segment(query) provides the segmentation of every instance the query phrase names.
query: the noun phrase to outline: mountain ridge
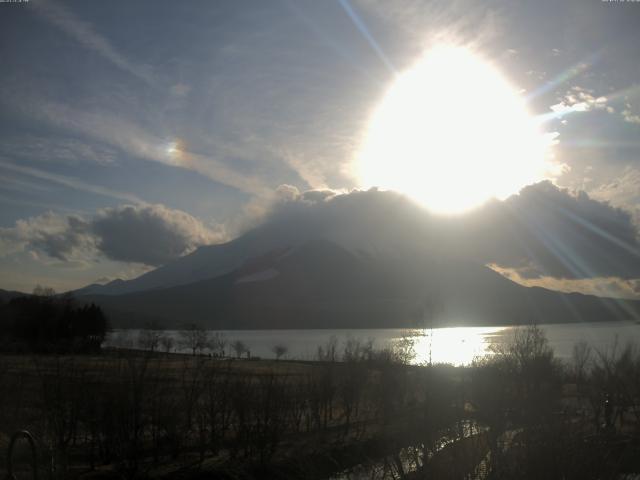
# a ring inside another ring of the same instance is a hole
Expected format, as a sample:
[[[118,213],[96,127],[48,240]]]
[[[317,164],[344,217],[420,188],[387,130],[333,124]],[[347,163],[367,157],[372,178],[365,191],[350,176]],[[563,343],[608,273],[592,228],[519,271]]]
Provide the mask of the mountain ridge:
[[[523,287],[487,267],[459,259],[423,257],[400,263],[394,258],[374,257],[366,253],[354,253],[328,240],[318,240],[291,247],[280,248],[222,275],[188,284],[117,295],[85,295],[83,300],[98,303],[113,317],[116,325],[140,326],[145,322],[157,322],[169,328],[192,322],[214,329],[327,328],[368,328],[484,325],[635,319],[640,311],[640,302],[604,298],[576,293],[568,294],[537,287]]]
[[[635,319],[640,317],[640,301],[616,299],[558,292],[542,288],[521,286],[486,266],[500,249],[507,264],[522,264],[527,254],[541,256],[557,275],[564,275],[563,258],[545,243],[534,244],[537,237],[521,225],[522,218],[508,208],[494,208],[490,214],[451,218],[434,216],[400,196],[389,192],[361,191],[313,201],[305,197],[278,204],[260,225],[227,243],[200,247],[191,253],[133,279],[77,290],[76,295],[105,307],[118,325],[131,326],[153,321],[172,326],[195,322],[213,328],[359,328],[417,326],[426,323],[444,325],[482,325]],[[582,226],[567,233],[585,241],[596,242]],[[487,245],[492,245],[493,255],[487,253]],[[592,251],[584,249],[577,253],[585,255]],[[491,235],[497,228],[503,235]]]

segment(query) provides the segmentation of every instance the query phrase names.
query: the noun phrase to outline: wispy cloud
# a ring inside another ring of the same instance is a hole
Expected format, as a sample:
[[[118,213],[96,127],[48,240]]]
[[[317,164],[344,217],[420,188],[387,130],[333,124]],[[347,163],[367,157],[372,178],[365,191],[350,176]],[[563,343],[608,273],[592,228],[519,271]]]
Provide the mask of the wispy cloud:
[[[20,174],[59,184],[60,185],[77,190],[139,204],[147,203],[132,193],[122,192],[101,186],[88,183],[78,178],[60,175],[34,168],[17,165],[0,159],[0,167]]]
[[[326,165],[319,165],[305,157],[303,153],[299,152],[295,155],[288,146],[278,150],[279,155],[285,162],[291,168],[308,184],[311,189],[323,189],[328,188],[325,172]]]
[[[26,192],[30,191],[45,192],[51,191],[51,188],[40,183],[29,181],[24,179],[16,178],[15,176],[1,175],[0,173],[0,184],[2,190],[11,190],[19,192]]]
[[[112,148],[105,147],[98,144],[91,144],[74,139],[26,134],[0,140],[0,154],[12,158],[22,158],[26,159],[67,164],[76,164],[86,162],[90,162],[102,165],[112,164],[116,159],[116,151]]]
[[[41,210],[54,209],[60,212],[64,212],[72,214],[77,214],[81,212],[78,209],[68,208],[62,205],[50,202],[46,203],[42,202],[37,202],[10,197],[0,194],[0,204],[8,204],[12,205],[33,207]]]
[[[96,32],[91,24],[81,19],[66,6],[58,3],[53,0],[42,0],[34,3],[34,11],[38,13],[48,21],[76,40],[86,48],[95,52],[117,67],[152,85],[156,82],[148,66],[133,62],[115,48],[108,39]]]
[[[618,176],[602,182],[594,188],[590,189],[589,193],[592,197],[602,201],[606,201],[617,207],[624,208],[632,213],[635,224],[640,227],[640,171],[635,167],[627,166],[622,173]]]
[[[17,110],[25,114],[54,126],[63,128],[76,134],[82,134],[123,151],[132,156],[195,171],[217,182],[234,188],[249,194],[263,197],[270,195],[271,191],[256,175],[242,173],[232,167],[228,162],[216,159],[214,156],[192,151],[183,143],[171,141],[167,138],[152,134],[144,128],[125,117],[105,111],[91,111],[76,109],[64,104],[48,101],[36,97],[16,99],[4,96],[3,100]]]

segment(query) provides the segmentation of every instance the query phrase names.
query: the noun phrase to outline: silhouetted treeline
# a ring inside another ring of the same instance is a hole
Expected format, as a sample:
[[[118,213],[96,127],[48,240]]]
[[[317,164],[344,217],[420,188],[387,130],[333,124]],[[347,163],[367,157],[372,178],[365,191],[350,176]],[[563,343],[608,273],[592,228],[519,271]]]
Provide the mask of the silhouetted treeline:
[[[86,305],[78,305],[71,296],[56,296],[54,292],[43,289],[36,289],[33,295],[24,296],[13,298],[0,306],[0,349],[5,351],[62,352],[98,352],[108,330],[107,318],[99,307],[94,304]]]

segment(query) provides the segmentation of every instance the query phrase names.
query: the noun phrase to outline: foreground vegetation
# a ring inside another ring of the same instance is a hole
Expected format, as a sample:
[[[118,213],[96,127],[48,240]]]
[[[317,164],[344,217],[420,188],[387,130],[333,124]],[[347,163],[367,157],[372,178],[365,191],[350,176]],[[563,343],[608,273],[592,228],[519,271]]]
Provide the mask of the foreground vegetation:
[[[11,433],[26,428],[38,439],[39,468],[57,478],[346,478],[365,471],[368,478],[443,478],[618,479],[623,474],[640,472],[640,352],[632,346],[594,353],[586,344],[577,345],[571,363],[558,363],[539,328],[518,329],[512,341],[469,367],[410,366],[411,345],[402,344],[394,350],[374,351],[370,344],[351,340],[340,348],[333,342],[319,349],[317,362],[223,359],[206,356],[113,350],[97,355],[7,355],[0,357],[0,446],[6,448]]]

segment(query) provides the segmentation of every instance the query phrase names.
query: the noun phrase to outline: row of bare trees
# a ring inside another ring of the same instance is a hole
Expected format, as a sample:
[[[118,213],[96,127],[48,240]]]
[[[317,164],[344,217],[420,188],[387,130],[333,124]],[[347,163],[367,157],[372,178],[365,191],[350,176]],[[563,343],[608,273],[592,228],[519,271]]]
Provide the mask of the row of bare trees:
[[[381,352],[374,349],[372,343],[349,339],[340,351],[334,338],[317,350],[321,362],[265,364],[199,356],[165,356],[122,351],[97,357],[41,356],[18,366],[3,357],[0,362],[0,379],[13,393],[0,399],[0,426],[32,429],[52,451],[59,478],[65,478],[70,465],[82,464],[90,468],[109,463],[126,478],[148,475],[163,464],[198,464],[208,458],[224,459],[223,464],[268,466],[298,459],[306,465],[321,452],[342,444],[342,455],[359,445],[369,457],[382,456],[396,478],[408,477],[411,471],[429,478],[470,478],[479,470],[496,478],[614,478],[634,467],[624,439],[640,437],[640,352],[633,346],[598,352],[580,343],[571,362],[563,364],[555,358],[542,332],[534,327],[517,331],[512,341],[494,348],[493,354],[467,367],[405,365],[413,355],[407,341]]]
[[[196,452],[201,459],[218,454],[222,448],[229,456],[265,463],[273,456],[281,440],[288,435],[326,431],[335,426],[352,422],[364,396],[353,389],[359,383],[349,382],[352,371],[330,364],[304,372],[250,372],[231,360],[216,360],[205,357],[179,357],[176,361],[163,356],[123,354],[115,358],[51,357],[37,358],[26,379],[28,383],[21,402],[12,406],[20,419],[13,428],[30,428],[50,446],[60,477],[64,479],[69,463],[85,462],[92,467],[102,464],[114,464],[122,473],[131,478],[156,464],[171,458],[184,460],[188,454]]]
[[[379,373],[391,355],[381,354],[375,361],[370,345],[351,340],[341,355],[333,351],[328,361],[311,364],[282,364],[277,368],[263,369],[244,362],[201,356],[170,356],[122,350],[96,357],[76,356],[37,356],[12,368],[11,382],[24,385],[19,400],[5,397],[0,411],[14,413],[13,429],[30,428],[51,448],[60,478],[64,478],[69,465],[83,462],[91,468],[112,463],[124,475],[131,478],[169,459],[183,460],[194,453],[201,459],[223,452],[230,457],[266,464],[277,452],[282,441],[301,435],[317,436],[318,442],[327,437],[355,441],[371,434],[371,425],[376,424],[380,414],[392,415],[404,400],[390,401],[391,397],[408,397],[397,383],[385,389],[378,386],[381,379],[390,380],[402,374],[403,366],[395,364],[388,375]],[[281,345],[274,353],[280,357],[287,352]],[[331,350],[336,350],[336,341],[330,340]]]
[[[227,342],[221,333],[208,331],[196,324],[188,324],[183,329],[178,331],[178,337],[177,339],[170,333],[160,329],[156,326],[152,324],[139,331],[136,341],[137,346],[141,349],[152,352],[159,351],[163,351],[167,353],[173,352],[177,347],[190,352],[192,355],[201,354],[208,352],[215,356],[224,356],[224,350]],[[129,335],[126,331],[122,335]]]
[[[139,331],[135,346],[143,350],[152,352],[161,351],[165,353],[169,353],[179,350],[188,351],[193,355],[206,353],[219,358],[228,356],[226,350],[227,346],[237,358],[250,357],[251,353],[249,348],[241,339],[228,342],[222,333],[209,331],[196,324],[189,324],[177,332],[177,338],[168,332],[151,325]],[[271,350],[276,359],[280,359],[288,353],[288,347],[282,343],[276,343]],[[116,344],[126,343],[121,340],[116,340]],[[127,336],[129,332],[123,332],[123,335]]]

